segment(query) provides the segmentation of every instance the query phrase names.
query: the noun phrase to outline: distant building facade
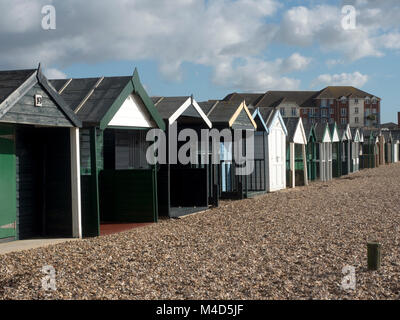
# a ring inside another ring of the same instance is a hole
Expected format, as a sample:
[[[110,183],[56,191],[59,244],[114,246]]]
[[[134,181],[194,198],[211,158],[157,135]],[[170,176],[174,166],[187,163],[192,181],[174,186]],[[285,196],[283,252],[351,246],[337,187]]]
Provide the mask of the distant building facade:
[[[378,127],[380,124],[380,108],[381,98],[351,86],[329,86],[319,91],[269,91],[265,93],[256,94],[234,93],[230,94],[223,99],[229,101],[237,99],[246,100],[246,104],[251,108],[272,108],[279,109],[283,117],[287,118],[294,117],[301,117],[304,123],[332,123],[336,122],[340,125],[350,124],[351,127]]]

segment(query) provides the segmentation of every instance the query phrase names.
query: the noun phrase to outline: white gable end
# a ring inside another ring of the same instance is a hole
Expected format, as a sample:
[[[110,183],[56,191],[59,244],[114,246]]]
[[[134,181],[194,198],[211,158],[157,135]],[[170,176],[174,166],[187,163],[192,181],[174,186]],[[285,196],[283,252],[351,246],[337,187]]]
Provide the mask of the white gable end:
[[[127,98],[108,125],[108,126],[123,127],[132,127],[151,128],[156,126],[149,113],[140,98],[135,95],[131,94]]]
[[[302,124],[302,123],[301,119],[298,123],[294,136],[293,141],[294,139],[294,143],[299,144],[307,144],[307,139],[305,133],[304,128]]]
[[[333,130],[332,142],[338,142],[340,141],[339,136],[337,130]]]

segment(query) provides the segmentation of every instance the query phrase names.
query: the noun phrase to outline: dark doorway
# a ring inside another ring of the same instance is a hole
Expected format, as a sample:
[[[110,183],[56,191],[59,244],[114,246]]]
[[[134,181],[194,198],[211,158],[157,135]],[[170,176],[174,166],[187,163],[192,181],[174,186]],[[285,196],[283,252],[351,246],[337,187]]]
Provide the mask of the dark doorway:
[[[71,175],[70,156],[70,137],[68,128],[42,128],[19,125],[16,131],[16,158],[17,180],[17,225],[18,239],[26,239],[36,237],[72,237]]]

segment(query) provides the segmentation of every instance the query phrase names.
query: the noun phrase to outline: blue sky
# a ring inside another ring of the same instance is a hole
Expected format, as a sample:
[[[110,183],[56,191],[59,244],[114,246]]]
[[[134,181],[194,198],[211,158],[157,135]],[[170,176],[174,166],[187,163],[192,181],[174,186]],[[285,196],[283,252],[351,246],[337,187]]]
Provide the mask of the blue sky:
[[[84,2],[76,0],[1,0],[0,9],[4,16],[0,23],[0,65],[0,69],[34,68],[40,60],[50,78],[130,75],[137,66],[143,83],[150,94],[168,96],[193,94],[198,101],[221,98],[232,91],[263,92],[270,90],[318,90],[328,85],[353,85],[382,98],[382,122],[397,121],[397,113],[400,109],[400,102],[397,98],[400,69],[400,3],[396,0],[309,1],[286,1],[284,5],[275,0],[178,0],[174,1],[152,0],[116,0],[112,1],[88,0]],[[41,22],[45,15],[41,13],[42,6],[52,4],[56,11],[56,30],[43,30]],[[356,10],[355,29],[345,30],[342,25],[342,7],[346,4],[352,4]]]

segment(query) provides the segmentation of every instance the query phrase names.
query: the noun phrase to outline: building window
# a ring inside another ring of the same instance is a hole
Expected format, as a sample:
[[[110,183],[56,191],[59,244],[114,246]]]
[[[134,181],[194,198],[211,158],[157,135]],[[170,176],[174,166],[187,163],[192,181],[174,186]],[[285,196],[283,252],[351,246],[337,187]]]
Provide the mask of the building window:
[[[330,108],[330,114],[333,115],[334,113],[334,108]]]
[[[346,124],[346,119],[345,118],[341,118],[341,123],[342,125]]]
[[[327,110],[326,109],[322,109],[321,111],[321,115],[322,117],[326,117],[327,115]]]
[[[346,116],[347,114],[347,109],[345,108],[341,108],[341,114],[342,116]]]
[[[326,107],[327,105],[326,106],[327,100],[326,99],[322,99],[321,102],[321,107]]]
[[[359,108],[357,107],[355,107],[355,113],[358,114],[359,112]]]
[[[333,124],[334,123],[334,119],[332,118],[330,118],[329,121],[329,123]]]
[[[292,108],[292,116],[295,116],[293,117],[297,116],[297,109],[296,108]]]
[[[302,118],[302,120],[303,124],[307,124],[308,123],[308,119],[306,118]]]
[[[366,105],[367,104],[370,104],[370,99],[368,96],[365,100]]]
[[[334,103],[334,99],[330,99],[329,102],[330,105],[333,105]]]
[[[280,111],[282,116],[285,116],[285,108],[281,108]]]
[[[341,101],[342,104],[346,104],[347,100],[344,96],[343,98],[342,96]]]
[[[356,98],[354,101],[356,105],[357,104],[359,103],[359,99]]]
[[[377,102],[377,100],[374,96],[372,99],[372,104],[376,104]]]
[[[355,117],[354,120],[355,123],[359,123],[360,121],[359,122],[358,117]]]

